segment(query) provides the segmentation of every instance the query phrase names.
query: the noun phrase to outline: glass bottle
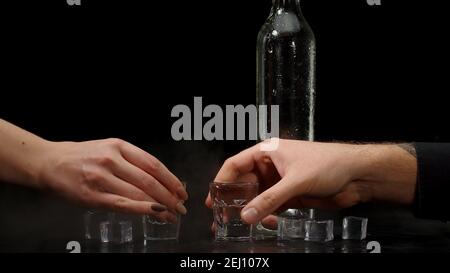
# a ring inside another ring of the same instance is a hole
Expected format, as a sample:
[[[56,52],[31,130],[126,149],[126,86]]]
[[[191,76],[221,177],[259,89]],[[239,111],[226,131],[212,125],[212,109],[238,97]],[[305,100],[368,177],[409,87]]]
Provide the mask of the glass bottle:
[[[269,110],[259,116],[264,115],[266,132],[272,132],[271,123],[271,105],[279,105],[279,137],[283,139],[292,139],[314,141],[314,123],[315,97],[316,45],[315,35],[302,13],[301,9],[300,0],[273,0],[272,11],[259,33],[257,41],[257,105],[267,105]],[[309,219],[314,219],[316,211],[312,209],[292,209],[287,211],[299,213]],[[258,133],[260,140],[267,138]],[[260,227],[261,231],[268,231]]]

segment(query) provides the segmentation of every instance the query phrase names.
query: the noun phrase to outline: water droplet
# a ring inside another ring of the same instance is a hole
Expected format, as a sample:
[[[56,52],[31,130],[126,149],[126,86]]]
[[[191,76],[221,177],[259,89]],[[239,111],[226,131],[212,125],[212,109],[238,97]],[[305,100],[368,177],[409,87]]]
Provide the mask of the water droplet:
[[[272,42],[268,42],[267,45],[267,52],[270,54],[274,53],[273,52],[273,46]]]

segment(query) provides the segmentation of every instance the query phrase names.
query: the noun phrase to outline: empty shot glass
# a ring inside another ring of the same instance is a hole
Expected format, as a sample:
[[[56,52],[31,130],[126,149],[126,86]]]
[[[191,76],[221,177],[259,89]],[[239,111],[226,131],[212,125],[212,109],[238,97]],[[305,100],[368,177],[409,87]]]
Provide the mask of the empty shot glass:
[[[305,223],[305,241],[322,242],[326,242],[330,241],[334,239],[334,229],[333,220],[318,221],[314,220],[307,220]]]
[[[359,217],[349,216],[350,217],[345,217],[343,220],[342,233],[342,238],[345,240],[363,240],[366,238],[367,234],[367,229],[368,219]]]
[[[178,214],[175,222],[169,222],[163,221],[151,215],[145,215],[142,217],[144,238],[147,241],[178,241],[180,232],[181,220],[181,216]]]
[[[158,214],[158,217],[151,215],[143,215],[142,217],[143,231],[145,243],[148,241],[169,241],[178,242],[180,233],[181,221],[181,215],[175,212],[171,211],[166,211]],[[187,183],[184,181],[181,182],[185,189],[187,189]],[[171,219],[171,221],[168,220]]]
[[[210,192],[213,203],[213,211],[214,221],[216,229],[215,234],[215,239],[218,241],[246,241],[251,239],[252,237],[253,226],[243,222],[241,218],[241,211],[251,200],[257,196],[258,192],[258,182],[235,182],[231,183],[223,182],[214,182],[210,184]]]

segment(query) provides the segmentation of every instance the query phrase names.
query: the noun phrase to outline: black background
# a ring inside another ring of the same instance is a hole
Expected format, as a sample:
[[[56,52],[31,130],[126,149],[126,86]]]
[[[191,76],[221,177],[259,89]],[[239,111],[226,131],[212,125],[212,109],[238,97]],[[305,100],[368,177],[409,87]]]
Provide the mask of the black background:
[[[12,1],[2,1],[0,8],[1,49],[0,54],[0,117],[50,140],[86,140],[111,137],[122,138],[147,150],[159,158],[179,176],[194,185],[190,203],[192,220],[209,216],[209,212],[201,206],[207,190],[205,183],[211,180],[225,158],[252,144],[248,142],[174,142],[169,129],[175,120],[169,116],[174,105],[181,104],[193,105],[193,96],[202,96],[204,104],[255,104],[255,53],[257,33],[269,14],[271,0],[217,1],[206,0],[186,1],[150,1],[82,0],[82,6],[68,6],[65,0],[33,1]],[[317,99],[316,138],[322,141],[450,141],[450,131],[447,122],[450,110],[447,106],[448,22],[443,1],[382,0],[382,6],[369,6],[365,0],[303,0],[303,12],[315,33],[317,41]],[[3,183],[0,187],[0,246],[3,250],[32,251],[56,250],[63,246],[52,246],[57,238],[79,238],[81,233],[81,213],[83,209],[46,195]],[[195,221],[200,233],[208,231],[209,223]],[[198,181],[191,181],[200,174],[203,178]]]

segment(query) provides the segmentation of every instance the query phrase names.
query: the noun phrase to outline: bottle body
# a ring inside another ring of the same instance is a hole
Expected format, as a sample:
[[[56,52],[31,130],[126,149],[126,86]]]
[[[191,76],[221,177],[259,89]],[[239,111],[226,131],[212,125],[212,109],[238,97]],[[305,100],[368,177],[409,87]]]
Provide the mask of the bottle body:
[[[300,0],[274,0],[274,5],[269,17],[258,35],[257,48],[257,105],[279,105],[279,137],[285,139],[314,140],[315,77],[316,57],[316,44],[314,34],[301,13]],[[271,130],[271,111],[267,112],[267,128]]]

